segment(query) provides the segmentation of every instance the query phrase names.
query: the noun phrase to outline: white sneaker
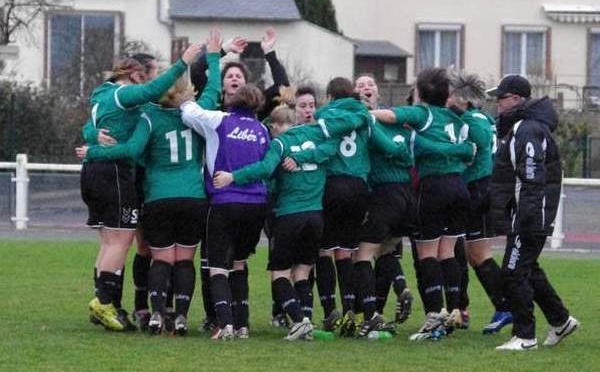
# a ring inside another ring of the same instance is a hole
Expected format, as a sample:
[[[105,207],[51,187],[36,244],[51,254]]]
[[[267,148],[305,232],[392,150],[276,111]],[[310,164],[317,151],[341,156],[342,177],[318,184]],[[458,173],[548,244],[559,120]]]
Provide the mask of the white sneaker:
[[[238,329],[234,330],[234,335],[236,338],[245,339],[249,339],[249,328],[247,327],[241,327]]]
[[[231,340],[234,338],[234,334],[233,327],[231,324],[227,324],[224,328],[216,328],[213,332],[212,336],[211,337],[212,340]]]
[[[560,326],[551,326],[548,332],[548,335],[546,339],[543,344],[545,346],[554,346],[561,342],[563,339],[572,333],[578,328],[580,324],[578,320],[571,316],[570,315],[566,322]]]
[[[448,318],[448,313],[446,309],[442,309],[439,313],[433,312],[427,313],[425,322],[418,332],[410,336],[409,339],[411,341],[421,341],[427,339],[438,339],[445,334],[444,325]]]
[[[308,317],[304,317],[302,321],[297,323],[292,324],[288,335],[283,338],[286,340],[291,341],[299,339],[312,340],[313,338],[312,333],[313,329],[313,325]]]
[[[509,341],[495,348],[498,350],[524,351],[536,349],[538,347],[536,338],[532,339],[524,339],[514,336]]]

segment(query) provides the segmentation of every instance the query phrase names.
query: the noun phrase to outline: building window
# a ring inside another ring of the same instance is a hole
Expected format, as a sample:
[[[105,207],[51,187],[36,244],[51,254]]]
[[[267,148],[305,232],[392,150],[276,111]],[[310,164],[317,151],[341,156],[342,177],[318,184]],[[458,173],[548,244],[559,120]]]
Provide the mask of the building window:
[[[189,45],[189,41],[188,37],[178,37],[171,40],[171,63],[175,63],[183,54]]]
[[[384,81],[393,82],[397,82],[399,79],[399,71],[400,67],[398,64],[392,63],[385,63],[383,66],[383,79]]]
[[[47,80],[50,86],[68,92],[79,95],[85,95],[102,80],[102,72],[111,70],[113,62],[120,49],[121,25],[120,13],[104,12],[76,13],[68,13],[51,13],[47,15],[46,63]]]
[[[247,66],[251,73],[254,84],[263,90],[265,83],[263,77],[265,70],[265,63],[264,54],[260,42],[249,42],[243,53],[241,54],[240,59]]]
[[[600,28],[592,28],[589,33],[588,40],[588,72],[587,83],[588,87],[584,90],[587,103],[592,105],[595,108],[600,107]]]
[[[502,75],[515,74],[519,74],[525,76],[536,76],[543,77],[547,75],[547,71],[548,31],[547,27],[521,27],[505,26],[503,33],[503,48]]]
[[[463,26],[455,24],[421,24],[417,25],[416,44],[416,61],[417,73],[424,69],[434,67],[462,67],[462,55]]]

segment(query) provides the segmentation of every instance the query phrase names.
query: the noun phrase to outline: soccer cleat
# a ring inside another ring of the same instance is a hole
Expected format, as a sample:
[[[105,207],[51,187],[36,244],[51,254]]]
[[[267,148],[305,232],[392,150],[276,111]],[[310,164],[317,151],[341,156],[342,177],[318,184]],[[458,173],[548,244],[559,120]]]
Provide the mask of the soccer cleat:
[[[281,313],[276,315],[272,318],[271,323],[274,327],[279,328],[285,329],[289,329],[290,325],[289,319],[285,313]]]
[[[448,314],[446,310],[442,309],[439,313],[435,312],[429,312],[426,316],[425,322],[418,332],[410,336],[409,339],[411,341],[420,341],[428,339],[437,340],[446,335],[445,327],[446,321],[447,323]]]
[[[187,325],[187,317],[181,314],[175,318],[174,323],[174,329],[173,334],[177,336],[184,336],[186,335],[188,330]]]
[[[136,323],[138,328],[142,331],[148,331],[148,324],[150,319],[150,315],[151,315],[148,309],[141,309],[143,310],[139,310],[135,311],[133,315],[134,323]]]
[[[284,340],[292,341],[300,339],[309,340],[313,339],[312,333],[313,329],[313,326],[309,318],[304,317],[302,321],[292,324],[289,333],[284,338]]]
[[[398,298],[396,304],[395,322],[400,323],[404,323],[409,317],[411,313],[412,307],[412,303],[414,299],[409,289],[405,288]]]
[[[330,313],[323,321],[323,330],[325,331],[332,332],[334,331],[341,326],[342,322],[342,317],[341,313],[337,310],[333,309]]]
[[[370,331],[377,331],[381,330],[385,323],[383,317],[376,312],[370,320],[365,320],[361,325],[357,337],[362,338],[366,338]]]
[[[236,338],[245,339],[249,339],[249,328],[247,327],[241,327],[235,330],[234,331],[234,335]]]
[[[163,316],[159,313],[161,312],[154,312],[151,316],[148,323],[148,329],[150,333],[154,335],[159,334],[163,331],[164,327],[164,321]]]
[[[545,346],[554,346],[561,342],[563,339],[572,333],[578,328],[580,324],[578,320],[571,316],[570,315],[565,323],[559,326],[551,326],[548,332],[548,335],[546,339],[543,344]]]
[[[112,303],[106,304],[101,304],[98,298],[96,297],[92,299],[88,305],[90,311],[93,316],[98,319],[107,330],[119,331],[123,331],[125,327],[123,323],[118,319],[117,311]]]
[[[90,313],[89,318],[90,323],[92,323],[94,325],[102,325],[102,323],[100,319],[96,317],[93,313]]]
[[[212,333],[217,327],[215,319],[210,318],[206,317],[208,318],[204,318],[201,322],[201,324],[198,328],[198,331],[203,332],[208,332]]]
[[[491,334],[499,332],[505,325],[511,324],[513,320],[511,312],[498,312],[497,310],[494,314],[489,324],[483,328],[483,334]]]
[[[234,336],[233,326],[229,324],[224,326],[226,327],[220,328],[216,327],[211,336],[212,341],[213,340],[231,340],[235,337]]]
[[[522,351],[537,349],[537,339],[524,339],[514,336],[509,341],[495,348],[498,350]]]
[[[448,315],[444,324],[445,329],[447,334],[451,334],[455,329],[463,327],[462,326],[462,315],[459,309],[454,309]]]
[[[124,326],[124,331],[137,331],[137,328],[138,329],[134,323],[130,321],[129,316],[126,310],[122,309],[117,309],[117,317],[119,320]]]
[[[340,327],[340,337],[352,337],[355,335],[357,324],[361,323],[356,321],[356,316],[352,310],[348,310],[344,315],[341,321]]]
[[[469,313],[467,309],[463,309],[465,310],[460,310],[461,320],[461,326],[457,328],[465,330],[469,328],[470,322],[470,318]]]

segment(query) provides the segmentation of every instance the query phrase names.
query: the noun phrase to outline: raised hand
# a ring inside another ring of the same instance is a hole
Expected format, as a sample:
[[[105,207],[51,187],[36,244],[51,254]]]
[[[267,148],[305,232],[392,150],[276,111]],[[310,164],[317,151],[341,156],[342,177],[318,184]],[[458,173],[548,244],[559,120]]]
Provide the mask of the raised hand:
[[[264,54],[266,54],[272,51],[274,47],[277,37],[275,29],[272,27],[268,27],[265,32],[265,36],[262,39],[261,44]]]
[[[195,59],[202,49],[203,45],[200,43],[194,43],[190,45],[189,45],[187,49],[186,49],[181,57],[184,62],[188,65],[190,65]]]
[[[248,44],[247,39],[238,36],[234,38],[227,41],[223,44],[223,50],[227,53],[232,52],[238,54],[239,54],[243,53]]]
[[[206,42],[207,50],[208,53],[215,53],[220,52],[223,41],[220,30],[216,28],[212,28],[209,33],[209,37],[208,37]]]

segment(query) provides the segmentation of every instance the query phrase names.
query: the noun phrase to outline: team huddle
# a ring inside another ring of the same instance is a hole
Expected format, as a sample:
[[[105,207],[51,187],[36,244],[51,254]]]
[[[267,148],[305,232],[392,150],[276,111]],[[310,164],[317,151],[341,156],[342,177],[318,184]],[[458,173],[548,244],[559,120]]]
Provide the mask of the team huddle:
[[[424,324],[409,337],[411,341],[439,339],[469,325],[467,261],[473,268],[495,311],[482,333],[492,334],[513,323],[512,338],[497,350],[527,350],[536,348],[534,300],[542,310],[551,328],[543,345],[554,346],[578,328],[579,322],[571,316],[537,262],[547,236],[551,233],[560,195],[561,169],[559,152],[551,133],[559,123],[549,98],[531,99],[531,84],[522,76],[510,75],[486,93],[496,98],[499,114],[496,121],[480,109],[486,98],[485,84],[476,75],[450,69],[430,68],[420,72],[405,106],[380,107],[377,82],[370,76],[359,76],[354,82],[342,77],[331,78],[326,87],[327,102],[317,109],[317,92],[309,85],[293,86],[275,52],[276,31],[268,28],[260,44],[272,75],[273,85],[262,90],[251,84],[248,69],[242,62],[228,62],[220,69],[222,55],[242,53],[248,42],[240,36],[223,43],[219,30],[211,30],[205,46],[193,43],[176,63],[159,75],[155,57],[141,53],[117,61],[110,78],[91,93],[91,116],[82,131],[86,145],[76,148],[77,155],[84,160],[81,176],[81,195],[89,210],[88,226],[99,228],[101,246],[94,267],[95,296],[89,304],[91,321],[113,331],[141,330],[185,335],[188,331],[188,313],[196,285],[195,251],[201,244],[201,294],[206,317],[201,326],[216,340],[250,337],[247,261],[254,253],[262,232],[268,236],[273,325],[287,330],[286,340],[312,339],[315,321],[313,291],[315,284],[323,311],[322,329],[346,337],[366,338],[378,331],[391,331],[411,315],[414,297],[407,285],[401,264],[403,237],[410,240],[419,296],[425,312]],[[138,245],[132,268],[135,288],[135,309],[132,322],[121,304],[126,256],[134,237]],[[506,255],[500,265],[492,258],[492,237],[507,235]],[[391,287],[396,297],[395,315],[387,322],[382,315]],[[336,302],[336,281],[339,288],[341,310]]]

